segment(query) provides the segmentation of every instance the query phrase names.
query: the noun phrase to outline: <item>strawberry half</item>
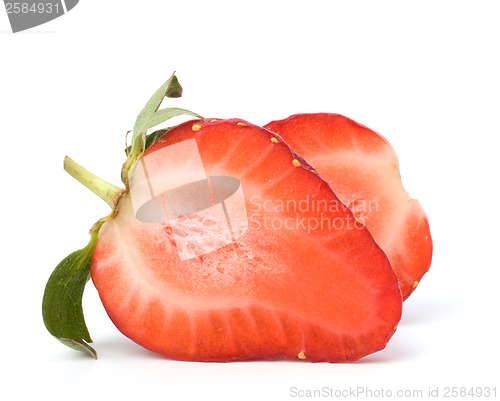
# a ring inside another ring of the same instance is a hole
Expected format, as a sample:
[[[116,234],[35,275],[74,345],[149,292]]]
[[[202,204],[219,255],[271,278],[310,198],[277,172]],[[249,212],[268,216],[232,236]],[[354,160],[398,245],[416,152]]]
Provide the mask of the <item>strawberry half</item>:
[[[200,361],[220,361],[281,358],[306,358],[310,361],[352,361],[384,348],[401,316],[401,297],[395,276],[385,255],[362,225],[357,224],[350,210],[340,203],[327,183],[322,179],[278,137],[268,131],[241,120],[198,120],[185,123],[169,131],[144,154],[142,166],[138,166],[130,180],[130,193],[120,198],[117,215],[102,226],[92,260],[91,275],[108,315],[122,333],[144,347],[173,359]],[[225,217],[221,220],[214,210],[221,202],[225,203]],[[239,191],[241,197],[235,202],[227,200]],[[207,177],[197,176],[201,165]],[[223,227],[226,223],[231,227],[227,236]]]
[[[397,157],[392,147],[382,136],[346,117],[336,114],[319,113],[294,115],[283,120],[271,122],[264,127],[280,135],[294,150],[312,164],[320,176],[329,182],[340,200],[350,208],[358,220],[365,224],[377,242],[386,253],[398,278],[404,299],[408,298],[430,266],[432,255],[432,241],[428,223],[424,210],[417,200],[411,199],[402,185]]]

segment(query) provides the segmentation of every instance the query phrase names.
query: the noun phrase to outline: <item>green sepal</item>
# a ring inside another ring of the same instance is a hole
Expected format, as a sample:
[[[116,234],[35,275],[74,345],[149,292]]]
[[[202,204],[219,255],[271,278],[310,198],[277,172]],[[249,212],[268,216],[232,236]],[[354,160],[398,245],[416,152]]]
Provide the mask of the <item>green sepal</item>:
[[[82,299],[85,286],[90,278],[90,263],[97,240],[98,229],[92,232],[89,244],[84,248],[72,253],[60,262],[51,275],[46,285],[42,305],[43,320],[48,331],[61,342],[69,347],[85,353],[97,359],[96,351],[87,343],[92,343],[84,318],[82,306]]]
[[[157,142],[169,131],[174,127],[170,127],[168,128],[162,129],[155,131],[152,133],[147,135],[146,138],[144,150],[145,151],[148,149]],[[125,149],[125,153],[128,155],[131,149],[131,146],[129,146]]]
[[[178,98],[182,97],[183,90],[182,87],[179,82],[174,71],[174,74],[172,75],[170,84],[168,88],[165,96],[169,98]]]
[[[145,131],[170,119],[177,116],[184,115],[188,115],[193,116],[197,118],[201,118],[203,117],[193,112],[180,108],[167,108],[165,109],[157,110],[150,118],[145,125],[144,128]]]
[[[198,118],[204,118],[198,114],[181,108],[167,108],[159,110],[161,104],[165,97],[172,97],[174,98],[182,96],[182,88],[177,78],[174,73],[154,94],[149,100],[139,114],[134,125],[130,148],[127,148],[127,158],[122,168],[122,180],[128,188],[128,178],[129,172],[134,170],[136,164],[142,156],[145,149],[147,130],[168,120],[174,117],[182,115],[189,115]]]
[[[155,93],[146,104],[145,106],[138,116],[134,125],[133,131],[132,144],[138,136],[144,135],[147,130],[173,117],[185,114],[200,118],[202,117],[197,114],[184,109],[176,108],[170,108],[158,110],[162,102],[165,97],[174,98],[182,97],[182,88],[177,78],[174,73]]]

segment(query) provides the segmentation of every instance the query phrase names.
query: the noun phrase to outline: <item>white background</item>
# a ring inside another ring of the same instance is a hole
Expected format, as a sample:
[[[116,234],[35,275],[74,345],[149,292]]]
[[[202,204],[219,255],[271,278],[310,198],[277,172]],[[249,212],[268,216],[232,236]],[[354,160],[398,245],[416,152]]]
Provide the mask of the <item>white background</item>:
[[[6,14],[0,14],[0,47],[1,229],[1,332],[3,372],[0,388],[1,399],[39,399],[46,394],[54,399],[180,400],[201,399],[296,399],[294,390],[330,388],[336,390],[363,387],[373,390],[423,390],[424,396],[438,385],[441,397],[447,386],[496,386],[500,397],[498,308],[500,220],[499,216],[500,6],[497,1],[249,1],[156,1],[82,0],[69,14],[23,33],[11,34]],[[107,205],[62,171],[62,161],[66,154],[103,178],[118,185],[126,134],[147,99],[176,69],[185,97],[164,104],[188,108],[207,117],[239,117],[260,125],[295,113],[324,111],[342,113],[386,136],[399,155],[404,185],[423,204],[429,219],[435,247],[433,265],[418,289],[405,304],[401,325],[386,349],[355,364],[317,364],[286,362],[208,364],[171,361],[147,352],[121,335],[108,320],[92,284],[87,286],[84,298],[85,317],[100,360],[94,361],[58,343],[46,332],[40,312],[44,286],[54,266],[70,252],[86,245],[91,224],[108,213]]]

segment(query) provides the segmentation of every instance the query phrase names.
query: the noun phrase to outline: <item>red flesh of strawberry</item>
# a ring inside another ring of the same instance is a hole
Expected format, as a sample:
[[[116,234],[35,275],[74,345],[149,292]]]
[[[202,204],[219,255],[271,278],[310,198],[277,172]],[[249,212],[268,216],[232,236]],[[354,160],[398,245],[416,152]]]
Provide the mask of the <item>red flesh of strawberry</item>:
[[[328,184],[321,178],[277,136],[266,130],[240,120],[197,120],[185,123],[173,129],[147,151],[145,157],[172,145],[195,138],[207,176],[230,176],[239,179],[245,200],[249,228],[233,243],[189,260],[181,260],[175,248],[171,227],[165,223],[145,223],[136,218],[129,194],[121,198],[116,216],[102,226],[91,264],[91,276],[107,312],[119,331],[146,348],[173,359],[197,361],[221,361],[263,359],[306,359],[313,362],[326,361],[330,362],[353,361],[384,348],[400,319],[402,302],[397,280],[387,258],[365,227],[357,225],[350,210],[340,203]],[[160,160],[157,169],[167,168],[170,160]]]
[[[328,181],[341,201],[350,207],[356,217],[367,227],[381,247],[385,251],[398,278],[404,299],[408,298],[430,266],[432,255],[432,240],[426,215],[419,201],[410,198],[402,185],[397,157],[392,147],[382,136],[346,117],[337,114],[320,113],[295,115],[286,119],[269,123],[264,127],[281,136],[295,151],[311,163],[321,177]]]

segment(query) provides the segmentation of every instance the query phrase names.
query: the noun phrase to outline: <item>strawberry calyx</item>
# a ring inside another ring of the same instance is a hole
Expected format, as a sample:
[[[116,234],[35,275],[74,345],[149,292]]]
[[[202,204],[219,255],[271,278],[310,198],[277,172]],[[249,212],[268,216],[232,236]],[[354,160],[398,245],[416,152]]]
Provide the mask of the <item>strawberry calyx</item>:
[[[147,130],[156,126],[174,117],[182,115],[190,115],[198,118],[202,118],[200,115],[181,108],[171,108],[159,109],[162,102],[165,97],[176,98],[182,96],[182,89],[174,73],[155,93],[147,103],[137,118],[135,123],[130,147],[128,151],[127,158],[123,166],[121,177],[128,189],[128,177],[130,172],[133,172],[134,167],[140,160],[146,148],[146,138]]]
[[[174,73],[154,94],[138,116],[134,126],[131,145],[127,150],[127,158],[122,168],[121,174],[125,189],[116,186],[98,177],[67,156],[64,160],[64,170],[107,203],[113,209],[109,215],[98,220],[92,227],[90,231],[90,241],[85,247],[70,254],[58,264],[49,278],[45,288],[42,305],[42,312],[44,323],[48,331],[62,343],[69,347],[82,352],[97,359],[97,352],[89,345],[92,341],[85,323],[82,305],[82,299],[85,286],[90,278],[90,266],[94,250],[98,240],[99,231],[103,224],[115,216],[117,212],[120,198],[129,191],[128,178],[148,147],[154,138],[159,139],[159,136],[147,135],[148,130],[174,117],[182,115],[188,115],[202,118],[198,114],[179,108],[171,108],[159,109],[164,97],[175,98],[182,97],[182,88]]]

